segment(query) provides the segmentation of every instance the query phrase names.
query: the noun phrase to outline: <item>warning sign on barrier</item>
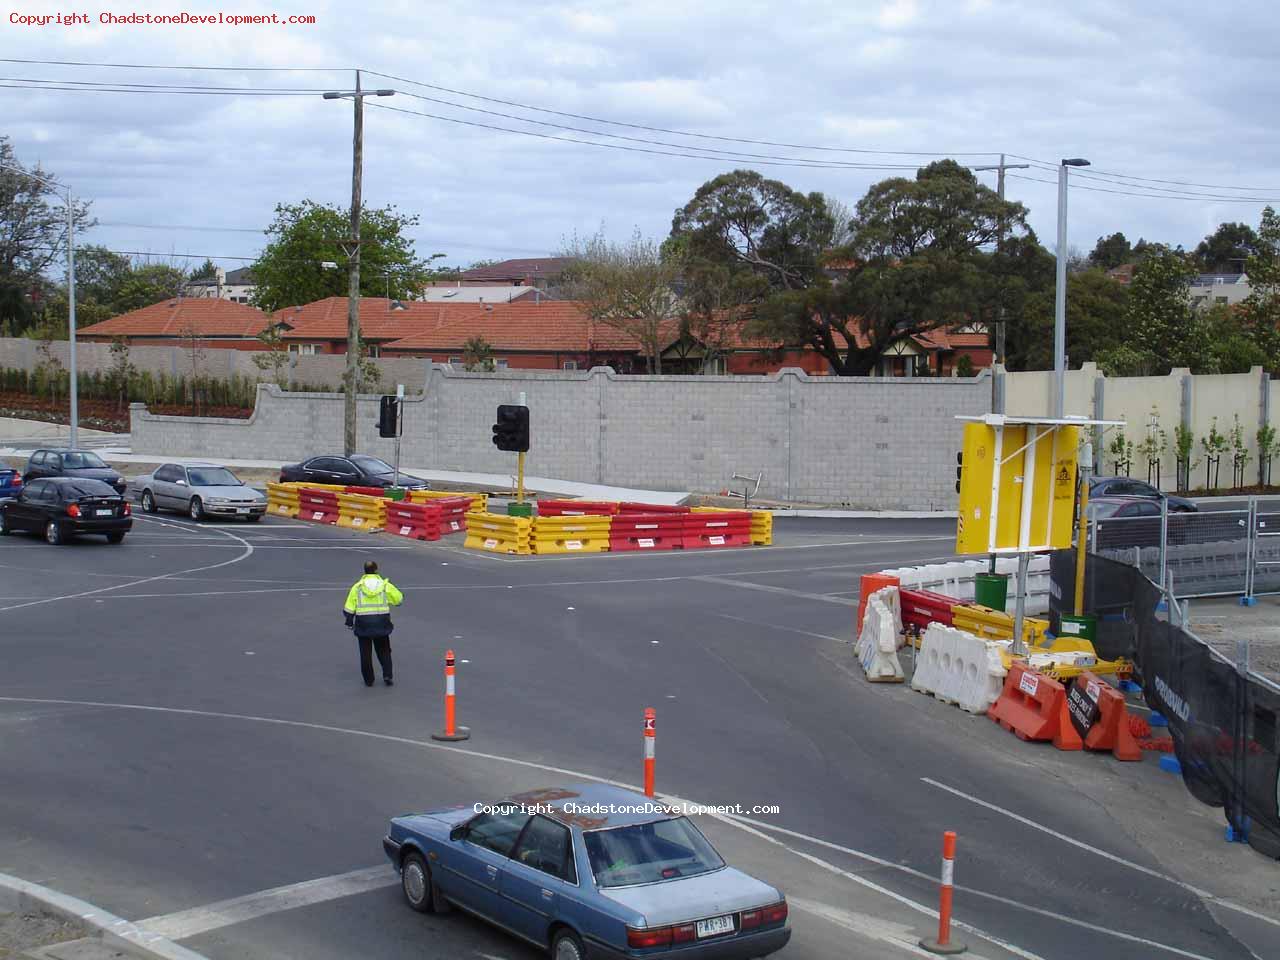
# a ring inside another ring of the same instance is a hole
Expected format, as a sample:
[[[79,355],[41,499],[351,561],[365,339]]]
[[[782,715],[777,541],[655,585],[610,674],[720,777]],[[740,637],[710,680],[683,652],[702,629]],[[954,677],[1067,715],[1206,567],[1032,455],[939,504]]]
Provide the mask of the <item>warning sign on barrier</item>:
[[[1082,738],[1087,738],[1090,731],[1097,722],[1101,713],[1099,699],[1101,692],[1099,681],[1092,680],[1085,683],[1075,682],[1071,684],[1067,694],[1067,705],[1072,724]]]

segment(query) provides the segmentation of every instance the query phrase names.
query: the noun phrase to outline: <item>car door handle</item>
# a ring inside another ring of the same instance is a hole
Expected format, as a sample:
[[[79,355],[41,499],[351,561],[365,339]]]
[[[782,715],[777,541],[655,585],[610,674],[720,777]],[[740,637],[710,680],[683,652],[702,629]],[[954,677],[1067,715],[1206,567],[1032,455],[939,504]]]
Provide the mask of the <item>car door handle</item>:
[[[496,877],[498,871],[496,866],[490,865],[486,865],[486,869],[488,874],[490,878]]]
[[[543,888],[541,891],[542,898],[545,900],[551,900],[554,896],[553,891]]]

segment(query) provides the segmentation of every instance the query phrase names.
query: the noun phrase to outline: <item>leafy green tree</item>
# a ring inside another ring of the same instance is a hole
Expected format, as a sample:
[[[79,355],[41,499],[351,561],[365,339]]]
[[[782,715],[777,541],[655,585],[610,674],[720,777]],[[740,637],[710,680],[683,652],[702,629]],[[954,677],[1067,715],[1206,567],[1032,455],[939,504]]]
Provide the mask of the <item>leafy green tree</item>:
[[[107,381],[112,393],[116,398],[118,410],[122,410],[127,406],[130,385],[137,372],[136,367],[132,364],[128,342],[122,337],[114,337],[109,349],[111,361],[107,374]]]
[[[347,254],[343,243],[350,235],[349,210],[308,200],[299,204],[277,204],[274,221],[265,231],[270,240],[252,269],[256,284],[254,304],[267,312],[348,293]],[[407,233],[420,222],[417,216],[400,214],[393,206],[362,211],[361,242],[361,295],[407,299],[421,288],[428,276],[426,265],[414,254],[414,245]]]
[[[1133,252],[1133,248],[1123,233],[1117,232],[1107,237],[1100,237],[1089,257],[1090,264],[1104,271],[1109,270],[1131,261]]]
[[[123,278],[109,305],[114,314],[124,313],[180,296],[187,278],[181,268],[159,263],[145,263],[134,268]]]
[[[1259,239],[1253,228],[1244,223],[1221,223],[1214,233],[1207,236],[1197,247],[1194,253],[1198,268],[1204,272],[1225,273],[1242,272],[1248,258],[1255,253]]]
[[[476,335],[463,342],[463,357],[464,369],[469,372],[490,372],[496,369],[491,346],[483,336]]]
[[[203,264],[191,271],[188,276],[189,280],[215,279],[218,274],[218,266],[210,259],[206,258]]]
[[[1129,288],[1110,279],[1100,267],[1068,275],[1066,303],[1066,353],[1072,365],[1087,361],[1099,361],[1123,343]],[[1052,347],[1053,343],[1055,282],[1052,278],[1039,284],[1023,301],[1015,335],[1010,337],[1010,366],[1016,369],[1047,369],[1053,366]]]
[[[1129,347],[1146,357],[1146,373],[1160,374],[1173,367],[1200,367],[1210,352],[1209,331],[1203,317],[1192,308],[1189,294],[1190,282],[1196,272],[1194,263],[1184,253],[1166,249],[1152,254],[1138,266],[1130,285],[1125,320],[1126,342]]]
[[[806,288],[778,290],[760,305],[753,328],[790,346],[809,346],[822,355],[837,375],[869,375],[891,344],[899,339],[969,319],[991,300],[990,256],[984,252],[1003,231],[1015,240],[1026,233],[1024,206],[1001,200],[994,191],[980,184],[972,172],[947,159],[920,168],[915,179],[893,178],[874,184],[858,204],[853,224],[852,266],[834,284],[820,274]]]
[[[1266,368],[1273,373],[1280,370],[1280,217],[1272,206],[1267,206],[1262,214],[1254,251],[1247,260],[1245,269],[1249,277],[1251,293],[1241,306],[1240,319],[1250,338],[1262,354]]]
[[[260,370],[271,375],[273,382],[282,387],[287,387],[289,360],[288,344],[283,337],[280,324],[272,323],[262,330],[257,337],[264,349],[251,352],[252,363]]]

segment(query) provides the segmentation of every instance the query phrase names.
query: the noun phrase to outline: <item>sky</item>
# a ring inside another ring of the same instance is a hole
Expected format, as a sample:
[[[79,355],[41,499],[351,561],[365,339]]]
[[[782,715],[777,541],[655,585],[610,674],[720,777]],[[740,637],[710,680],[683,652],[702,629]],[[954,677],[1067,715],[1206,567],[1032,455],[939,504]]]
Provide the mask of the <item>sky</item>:
[[[1280,201],[1280,136],[1274,120],[1280,82],[1273,60],[1280,6],[1248,0],[1234,4],[1229,19],[1207,15],[1204,3],[868,0],[774,3],[732,0],[567,3],[243,0],[6,0],[0,31],[0,57],[173,67],[177,70],[0,62],[0,128],[24,163],[39,162],[90,201],[99,223],[82,240],[194,266],[207,254],[232,269],[260,251],[275,205],[308,199],[345,206],[350,202],[352,111],[350,101],[322,99],[320,91],[351,89],[359,67],[366,86],[394,88],[395,96],[366,101],[364,195],[367,207],[392,206],[421,218],[414,235],[420,257],[444,252],[446,264],[556,253],[573,234],[667,236],[673,214],[708,178],[748,166],[803,191],[819,190],[853,207],[871,184],[947,155],[971,166],[1034,161],[1033,169],[1009,171],[1006,195],[1029,206],[1031,225],[1052,250],[1056,236],[1056,164],[1062,157],[1085,157],[1094,165],[1072,178],[1067,245],[1087,252],[1099,236],[1113,232],[1192,247],[1224,219],[1257,225],[1264,200]],[[102,24],[101,14],[223,14],[223,24]],[[109,92],[88,84],[232,87],[237,95]],[[311,24],[229,24],[226,16],[314,17]],[[32,79],[76,90],[33,89]],[[64,22],[72,13],[87,14],[88,24]],[[287,96],[245,94],[270,88]]]

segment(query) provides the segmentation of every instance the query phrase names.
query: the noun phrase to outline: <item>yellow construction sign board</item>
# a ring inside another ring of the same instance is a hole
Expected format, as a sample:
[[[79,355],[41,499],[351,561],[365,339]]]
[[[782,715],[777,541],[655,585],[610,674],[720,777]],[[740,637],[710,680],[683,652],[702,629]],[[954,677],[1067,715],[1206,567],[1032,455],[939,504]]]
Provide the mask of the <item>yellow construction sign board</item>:
[[[979,422],[966,422],[960,464],[960,488],[956,553],[965,554],[1036,551],[1070,547],[1072,540],[1080,426],[1059,422]]]

